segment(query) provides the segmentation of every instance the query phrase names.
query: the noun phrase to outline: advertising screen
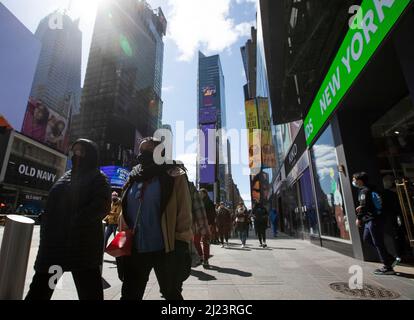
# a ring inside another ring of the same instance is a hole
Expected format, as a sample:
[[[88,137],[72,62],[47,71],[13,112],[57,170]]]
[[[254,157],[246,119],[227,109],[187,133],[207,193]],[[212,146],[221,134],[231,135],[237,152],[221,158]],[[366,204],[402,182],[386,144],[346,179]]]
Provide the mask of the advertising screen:
[[[127,169],[117,166],[109,166],[105,167],[101,167],[101,171],[107,176],[110,183],[112,187],[118,188],[122,188],[126,183],[128,179],[129,175],[129,171]]]
[[[204,151],[205,149],[204,157],[200,159],[200,183],[205,184],[210,184],[214,183],[216,179],[215,180],[216,175],[215,173],[216,165],[213,163],[209,163],[208,154],[209,156],[209,136],[208,134],[209,130],[214,130],[215,128],[215,124],[211,124],[209,125],[202,125],[201,128],[202,133],[203,131],[204,138]],[[202,146],[203,145],[202,140],[201,138],[200,140],[200,146]]]
[[[271,120],[269,108],[268,99],[264,98],[258,98],[258,108],[259,118],[261,133],[261,146],[262,160],[262,164],[264,168],[276,168],[276,158],[271,127]]]
[[[217,121],[217,109],[214,107],[204,107],[206,108],[202,108],[199,113],[199,123],[202,124],[216,123]]]
[[[207,86],[203,88],[203,107],[211,107],[215,105],[215,98],[217,91],[215,86]]]
[[[261,150],[259,129],[258,112],[257,114],[256,100],[252,99],[245,102],[245,108],[247,127],[249,131],[248,139],[249,155],[249,167],[252,169],[261,169]]]
[[[63,117],[56,112],[48,108],[39,101],[30,98],[26,111],[22,128],[22,133],[27,136],[61,152],[66,153],[68,148],[69,141],[68,137],[69,131],[68,129],[69,125],[68,120]]]

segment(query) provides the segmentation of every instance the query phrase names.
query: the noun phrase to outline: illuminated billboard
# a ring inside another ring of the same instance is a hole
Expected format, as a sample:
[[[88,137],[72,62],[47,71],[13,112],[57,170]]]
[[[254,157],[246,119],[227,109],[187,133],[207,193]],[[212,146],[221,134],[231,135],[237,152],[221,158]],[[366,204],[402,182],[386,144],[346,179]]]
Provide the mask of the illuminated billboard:
[[[202,125],[201,130],[203,133],[204,140],[203,142],[201,137],[200,138],[200,146],[203,146],[204,143],[204,156],[200,160],[200,184],[213,184],[216,179],[216,167],[215,163],[210,163],[208,158],[209,152],[214,152],[211,150],[209,150],[209,143],[210,145],[209,136],[209,131],[217,129],[215,124],[211,124],[207,125]],[[215,134],[214,137],[215,140]]]
[[[69,124],[67,119],[56,112],[48,108],[39,101],[32,99],[30,99],[28,103],[21,132],[25,135],[33,139],[59,151],[66,153],[68,149],[69,141],[68,137],[69,133]]]
[[[129,171],[126,169],[122,167],[116,166],[107,166],[105,167],[101,167],[101,171],[107,176],[110,183],[112,187],[117,188],[123,188],[126,183],[128,179],[129,175]]]

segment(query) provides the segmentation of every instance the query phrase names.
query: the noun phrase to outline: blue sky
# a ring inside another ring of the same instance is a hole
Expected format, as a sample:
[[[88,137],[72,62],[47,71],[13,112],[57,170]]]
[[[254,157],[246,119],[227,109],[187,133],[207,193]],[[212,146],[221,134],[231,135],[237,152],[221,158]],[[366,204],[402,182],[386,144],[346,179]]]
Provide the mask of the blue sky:
[[[197,53],[199,49],[207,55],[220,53],[226,83],[227,129],[242,129],[246,128],[244,108],[243,86],[246,82],[240,52],[240,48],[250,36],[250,26],[254,24],[256,19],[255,0],[148,0],[149,4],[154,8],[161,6],[168,21],[168,34],[165,40],[164,72],[163,77],[163,95],[164,107],[163,122],[171,124],[176,138],[175,126],[177,121],[184,122],[185,130],[196,129],[197,121]],[[2,3],[30,30],[34,33],[40,20],[48,14],[57,9],[67,8],[70,0],[3,0]],[[73,0],[69,14],[72,18],[80,18],[80,28],[83,34],[83,47],[82,78],[85,73],[94,23],[96,8],[100,0]],[[246,202],[250,203],[249,188],[249,176],[245,175],[247,159],[247,139],[240,138],[240,149],[235,143],[232,149],[232,156],[240,155],[237,160],[245,165],[234,165],[232,169],[234,178]],[[184,161],[189,169],[191,178],[195,178],[195,154],[191,152],[183,153],[178,150],[176,157]],[[194,144],[195,140],[185,142],[185,151]]]

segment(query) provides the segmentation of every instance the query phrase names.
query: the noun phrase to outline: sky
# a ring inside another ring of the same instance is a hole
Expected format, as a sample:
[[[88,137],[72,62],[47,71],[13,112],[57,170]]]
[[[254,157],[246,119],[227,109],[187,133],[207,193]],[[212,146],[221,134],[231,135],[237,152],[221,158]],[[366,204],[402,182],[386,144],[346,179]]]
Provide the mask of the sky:
[[[174,136],[180,145],[175,145],[174,156],[184,162],[189,171],[190,180],[195,180],[195,168],[196,154],[194,148],[196,139],[189,134],[188,141],[182,142],[180,131],[176,129],[177,124],[184,123],[184,132],[197,128],[197,82],[198,50],[207,55],[220,54],[226,84],[227,129],[246,129],[243,86],[246,82],[241,56],[240,49],[250,37],[250,27],[256,23],[256,0],[146,0],[154,8],[161,7],[168,21],[168,28],[165,42],[162,98],[164,102],[163,123],[172,125]],[[69,9],[68,14],[73,18],[80,18],[80,27],[83,37],[82,72],[82,84],[85,75],[97,7],[102,0],[3,0],[1,1],[29,30],[34,33],[40,20],[57,9]],[[247,205],[250,206],[250,185],[247,171],[248,165],[247,138],[242,135],[237,143],[232,142],[232,162],[241,163],[232,167],[233,177]]]

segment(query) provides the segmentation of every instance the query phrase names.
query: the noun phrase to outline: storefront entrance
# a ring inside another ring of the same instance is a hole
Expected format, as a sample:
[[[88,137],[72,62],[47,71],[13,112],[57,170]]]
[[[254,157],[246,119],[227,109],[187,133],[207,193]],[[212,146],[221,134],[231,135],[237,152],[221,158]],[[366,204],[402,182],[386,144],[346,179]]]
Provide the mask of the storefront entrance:
[[[288,214],[285,220],[285,226],[287,233],[297,238],[305,240],[319,239],[319,231],[316,207],[312,189],[311,177],[309,168],[307,168],[301,175],[294,184],[289,187],[287,195],[287,210]]]
[[[414,241],[414,104],[408,95],[394,106],[377,121],[371,126],[371,130],[377,152],[376,156],[379,164],[381,176],[383,180],[384,194],[383,198],[387,232],[391,236],[393,241],[387,240],[394,248],[394,253],[404,257],[413,257]]]

